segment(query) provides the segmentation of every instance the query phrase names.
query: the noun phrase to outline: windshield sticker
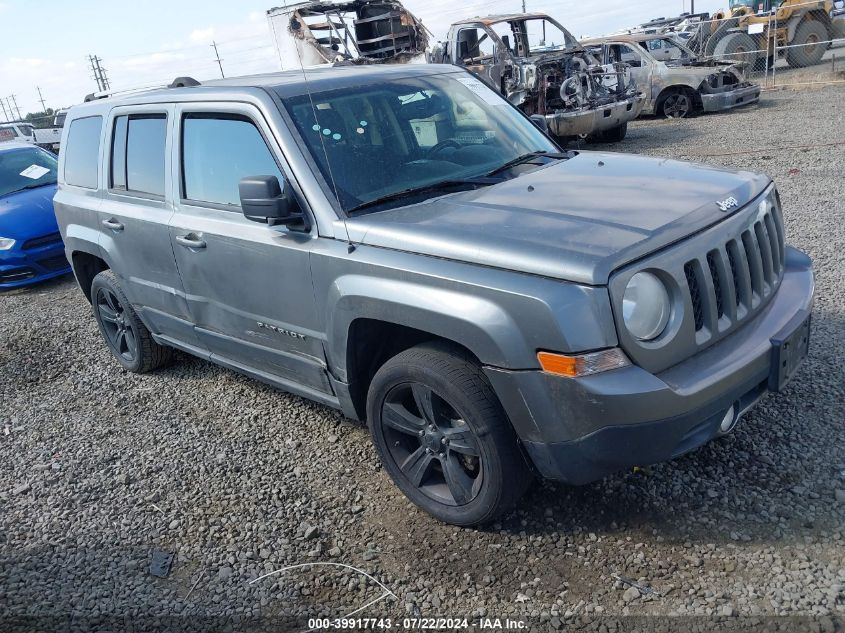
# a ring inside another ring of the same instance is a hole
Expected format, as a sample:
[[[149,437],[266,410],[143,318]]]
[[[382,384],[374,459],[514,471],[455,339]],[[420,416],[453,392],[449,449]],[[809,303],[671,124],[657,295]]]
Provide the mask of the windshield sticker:
[[[20,175],[34,180],[38,179],[42,177],[46,174],[50,172],[50,169],[37,165],[33,164],[20,173]]]
[[[481,81],[472,77],[457,77],[456,79],[475,94],[483,99],[488,104],[496,106],[503,106],[508,104],[503,99]]]

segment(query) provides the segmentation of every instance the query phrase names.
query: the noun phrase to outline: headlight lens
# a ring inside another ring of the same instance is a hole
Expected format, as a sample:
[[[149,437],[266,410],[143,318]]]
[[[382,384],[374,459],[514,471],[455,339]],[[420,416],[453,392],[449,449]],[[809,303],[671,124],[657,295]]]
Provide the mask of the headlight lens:
[[[12,248],[15,244],[15,240],[10,238],[6,238],[0,237],[0,250],[8,250]]]
[[[633,276],[626,287],[623,299],[623,319],[626,327],[631,334],[639,340],[646,341],[653,340],[663,333],[669,321],[671,306],[669,294],[664,284],[653,273],[641,272]]]

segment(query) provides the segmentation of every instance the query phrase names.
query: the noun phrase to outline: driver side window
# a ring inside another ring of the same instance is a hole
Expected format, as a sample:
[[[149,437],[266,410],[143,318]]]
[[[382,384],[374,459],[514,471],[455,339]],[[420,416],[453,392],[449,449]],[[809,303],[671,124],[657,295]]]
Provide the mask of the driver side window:
[[[631,46],[627,45],[617,45],[614,52],[616,60],[622,63],[628,64],[632,67],[638,68],[643,66],[642,58],[638,52]]]
[[[466,28],[459,31],[458,36],[457,51],[459,60],[467,65],[477,64],[493,58],[495,54],[495,45],[488,33],[479,28]]]

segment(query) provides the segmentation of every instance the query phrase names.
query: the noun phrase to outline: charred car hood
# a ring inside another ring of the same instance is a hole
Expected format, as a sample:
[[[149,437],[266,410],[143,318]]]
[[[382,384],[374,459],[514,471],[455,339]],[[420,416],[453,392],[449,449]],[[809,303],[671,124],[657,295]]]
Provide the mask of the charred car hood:
[[[493,186],[434,198],[417,204],[347,219],[348,236],[353,242],[594,285],[605,285],[615,269],[682,239],[724,219],[731,214],[720,211],[716,203],[733,196],[739,203],[736,211],[764,191],[770,181],[764,176],[677,161],[610,153],[585,152],[565,161],[560,161]]]

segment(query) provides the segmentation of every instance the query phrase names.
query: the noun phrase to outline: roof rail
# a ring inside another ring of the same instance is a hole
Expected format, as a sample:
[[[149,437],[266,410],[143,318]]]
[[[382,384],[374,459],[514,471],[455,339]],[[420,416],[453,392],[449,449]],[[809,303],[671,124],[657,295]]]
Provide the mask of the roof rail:
[[[160,88],[177,88],[198,86],[202,84],[192,77],[182,76],[175,79],[170,84],[164,85],[157,85],[140,87],[114,91],[110,90],[91,93],[85,96],[84,101],[88,102],[100,99],[103,99],[118,95],[138,93]]]

